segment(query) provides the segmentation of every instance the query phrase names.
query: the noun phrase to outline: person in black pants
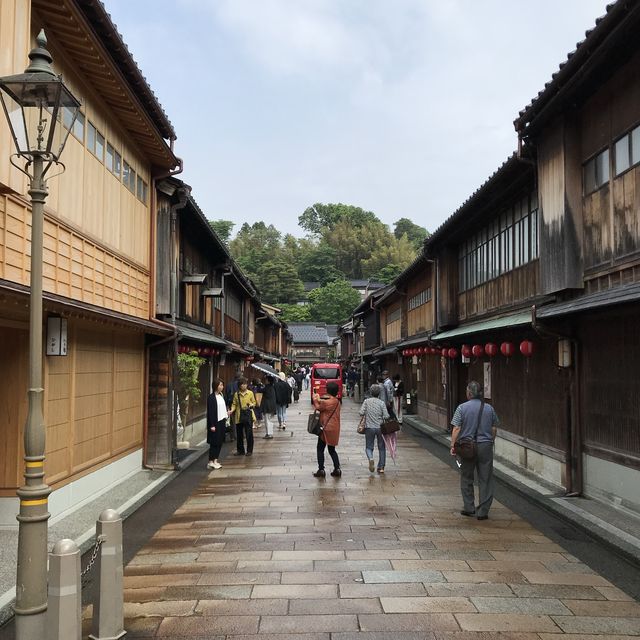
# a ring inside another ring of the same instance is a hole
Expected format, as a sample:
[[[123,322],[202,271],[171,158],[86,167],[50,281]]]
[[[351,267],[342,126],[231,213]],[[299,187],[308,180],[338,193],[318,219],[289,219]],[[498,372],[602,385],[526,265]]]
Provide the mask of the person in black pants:
[[[234,455],[242,455],[251,456],[253,451],[254,442],[253,429],[253,425],[256,421],[254,410],[256,403],[254,393],[248,389],[248,380],[242,376],[239,380],[239,387],[233,397],[230,413],[235,418],[236,430],[237,450]],[[245,454],[244,443],[245,436],[247,443],[247,448]]]
[[[207,441],[210,446],[207,468],[212,469],[220,469],[222,466],[218,460],[224,440],[226,431],[226,423],[228,415],[226,403],[224,395],[224,382],[220,379],[216,379],[212,386],[212,392],[207,399]]]

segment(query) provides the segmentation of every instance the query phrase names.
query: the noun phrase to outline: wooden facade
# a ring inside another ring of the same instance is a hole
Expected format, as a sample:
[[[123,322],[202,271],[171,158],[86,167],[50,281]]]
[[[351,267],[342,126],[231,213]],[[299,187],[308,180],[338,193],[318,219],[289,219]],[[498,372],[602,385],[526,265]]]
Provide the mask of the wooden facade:
[[[136,464],[144,441],[147,359],[145,334],[156,337],[166,331],[152,322],[154,255],[152,250],[154,211],[151,189],[155,174],[169,171],[178,164],[167,141],[174,135],[169,123],[125,47],[115,52],[113,45],[119,39],[100,2],[8,0],[0,6],[1,76],[23,72],[38,30],[45,29],[56,72],[61,73],[72,92],[82,97],[82,106],[63,153],[65,171],[49,180],[44,215],[43,283],[45,317],[58,314],[67,320],[67,355],[44,357],[44,419],[46,427],[46,481],[56,490],[126,457]],[[0,478],[0,496],[11,497],[22,482],[23,433],[26,416],[28,333],[28,297],[31,255],[31,214],[27,178],[9,164],[12,143],[4,117],[0,121],[0,201],[0,362],[6,383],[0,394],[0,405],[7,408],[2,427],[3,463]],[[108,471],[101,476],[106,483],[114,482]]]
[[[426,284],[413,265],[394,281],[395,291],[379,301],[381,327],[378,351],[385,357],[375,366],[395,371],[397,353],[410,346],[423,348],[403,358],[405,388],[417,392],[419,415],[446,430],[456,405],[464,400],[466,384],[471,380],[484,381],[486,393],[501,419],[496,455],[575,493],[585,492],[640,510],[640,501],[630,485],[640,481],[640,424],[635,377],[629,374],[640,354],[637,333],[640,272],[640,87],[637,81],[640,64],[640,47],[633,35],[640,26],[640,5],[618,2],[608,6],[606,14],[555,76],[514,122],[520,138],[519,149],[426,242],[422,260],[433,264],[431,303],[412,310],[410,301]],[[461,358],[461,346],[513,343],[515,354]],[[457,358],[424,353],[424,345],[458,349]],[[534,352],[529,358],[519,353],[518,346],[523,339],[533,340]],[[376,358],[372,335],[366,343]]]

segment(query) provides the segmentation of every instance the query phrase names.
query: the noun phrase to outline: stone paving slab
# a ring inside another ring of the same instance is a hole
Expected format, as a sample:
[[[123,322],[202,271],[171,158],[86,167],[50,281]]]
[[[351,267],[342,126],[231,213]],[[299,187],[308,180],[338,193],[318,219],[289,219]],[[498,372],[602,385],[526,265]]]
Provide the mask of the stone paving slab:
[[[488,522],[462,517],[457,472],[430,455],[406,434],[400,432],[396,465],[390,459],[385,475],[371,474],[362,451],[363,441],[355,432],[357,406],[345,400],[340,446],[343,478],[315,479],[315,440],[305,432],[307,408],[290,407],[287,432],[276,432],[274,440],[257,439],[253,457],[225,457],[221,471],[203,472],[203,483],[125,568],[126,627],[130,638],[177,640],[248,640],[262,637],[271,640],[580,640],[594,639],[620,640],[640,636],[640,605],[501,504],[494,504]]]

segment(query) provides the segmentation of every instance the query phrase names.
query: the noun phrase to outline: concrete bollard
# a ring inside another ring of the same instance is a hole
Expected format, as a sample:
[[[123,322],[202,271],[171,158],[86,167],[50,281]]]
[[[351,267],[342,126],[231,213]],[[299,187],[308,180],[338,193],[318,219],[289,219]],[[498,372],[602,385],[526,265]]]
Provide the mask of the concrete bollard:
[[[92,633],[88,636],[92,640],[116,640],[125,636],[123,602],[123,561],[122,538],[122,520],[119,514],[113,509],[107,509],[101,513],[96,524],[96,535],[104,538],[97,558],[98,586],[93,606]]]
[[[55,543],[49,557],[48,586],[48,607],[46,616],[46,640],[81,640],[82,634],[81,609],[81,571],[80,552],[75,542],[69,539],[63,539]]]

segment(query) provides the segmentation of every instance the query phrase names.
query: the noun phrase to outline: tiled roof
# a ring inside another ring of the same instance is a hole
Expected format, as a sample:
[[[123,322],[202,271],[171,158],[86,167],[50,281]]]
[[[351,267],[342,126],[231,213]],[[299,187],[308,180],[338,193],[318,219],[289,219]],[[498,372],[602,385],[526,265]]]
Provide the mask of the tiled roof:
[[[154,123],[165,139],[176,139],[176,133],[168,117],[154,92],[133,57],[112,19],[101,0],[76,0],[76,3],[91,25],[101,37],[114,61],[127,80],[137,93],[140,100],[153,118]]]
[[[547,104],[564,89],[571,78],[596,52],[598,48],[619,24],[626,15],[638,9],[638,1],[619,0],[607,5],[603,16],[596,19],[594,28],[586,31],[584,39],[576,44],[576,49],[568,54],[566,60],[560,64],[558,70],[552,75],[551,79],[530,103],[519,112],[519,116],[514,121],[515,128],[521,135]]]
[[[497,170],[450,216],[425,240],[425,247],[428,253],[428,248],[437,242],[447,229],[467,212],[495,182],[507,172],[511,170],[516,170],[520,167],[525,168],[528,166],[517,157],[517,153],[515,152],[509,156]]]
[[[321,344],[326,345],[330,342],[327,330],[327,326],[323,324],[305,323],[289,323],[289,330],[293,338],[294,344]]]

